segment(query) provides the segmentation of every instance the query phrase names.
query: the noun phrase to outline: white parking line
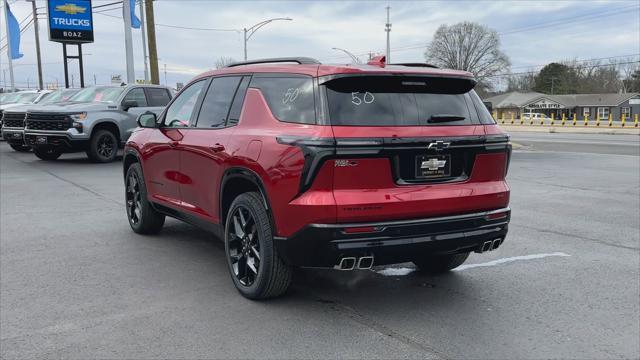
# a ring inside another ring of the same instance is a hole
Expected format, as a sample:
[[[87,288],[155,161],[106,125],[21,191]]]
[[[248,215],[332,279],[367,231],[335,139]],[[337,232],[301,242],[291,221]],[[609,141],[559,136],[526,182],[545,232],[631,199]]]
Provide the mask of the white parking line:
[[[482,267],[488,267],[495,266],[501,264],[518,261],[525,260],[531,260],[557,256],[564,257],[570,257],[571,255],[565,253],[559,252],[553,253],[548,253],[519,256],[499,259],[484,263],[462,265],[457,268],[453,269],[453,271],[461,271],[466,270],[471,268]]]
[[[547,253],[527,255],[505,258],[499,259],[484,263],[462,265],[457,268],[453,269],[453,271],[461,271],[478,267],[489,267],[512,262],[518,261],[539,259],[549,257],[570,257],[571,255],[561,252],[556,252],[552,253]],[[375,272],[384,276],[405,276],[415,271],[415,268],[410,268],[403,267],[399,268],[386,268]]]

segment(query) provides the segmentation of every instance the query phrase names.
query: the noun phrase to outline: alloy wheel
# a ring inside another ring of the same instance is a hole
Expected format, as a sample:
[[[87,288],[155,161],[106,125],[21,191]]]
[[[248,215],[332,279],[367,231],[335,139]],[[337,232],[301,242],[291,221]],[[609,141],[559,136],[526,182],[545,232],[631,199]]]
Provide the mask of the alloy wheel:
[[[242,286],[251,286],[256,279],[260,268],[260,248],[255,220],[248,209],[243,206],[237,206],[231,215],[231,223],[227,230],[228,254],[229,260],[234,274]]]
[[[133,171],[127,178],[126,191],[127,214],[132,224],[137,225],[141,219],[142,205],[141,201],[140,184],[136,175]]]
[[[108,135],[109,134],[104,134],[98,139],[97,144],[97,153],[101,156],[105,158],[111,158],[115,149],[115,143],[113,137]]]

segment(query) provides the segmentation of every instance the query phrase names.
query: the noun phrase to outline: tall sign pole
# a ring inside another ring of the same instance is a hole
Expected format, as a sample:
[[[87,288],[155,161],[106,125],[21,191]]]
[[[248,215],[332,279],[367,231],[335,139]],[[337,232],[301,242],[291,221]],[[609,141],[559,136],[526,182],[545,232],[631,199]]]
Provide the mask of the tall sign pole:
[[[37,18],[36,0],[29,0],[32,5],[32,9],[34,28],[35,39],[36,51],[37,62],[38,78],[39,90],[43,90],[44,86],[43,85],[43,78],[42,67],[40,46],[39,33],[38,16]]]
[[[159,77],[159,73],[157,51],[155,30],[154,9],[153,4],[153,0],[146,0],[145,3],[146,14],[147,24],[147,29],[149,52],[149,59],[150,73],[151,83],[154,84],[159,85],[160,81]]]
[[[386,6],[387,14],[387,21],[385,25],[385,32],[387,33],[386,38],[386,59],[386,63],[390,63],[391,62],[390,53],[390,34],[391,30],[390,15],[390,6]]]
[[[123,13],[125,32],[125,43],[126,61],[127,79],[127,83],[131,84],[135,83],[134,59],[133,56],[132,32],[131,27],[131,4],[129,0],[123,0]]]
[[[141,27],[140,27],[142,38],[143,51],[144,67],[144,71],[145,83],[149,83],[148,55],[147,50],[145,27],[144,4],[144,0],[140,0],[139,4],[140,18]]]
[[[9,70],[11,90],[15,91],[15,85],[13,68],[12,55],[12,48],[10,32],[9,25],[9,15],[8,9],[9,9],[8,5],[7,0],[4,0],[3,4],[4,8],[5,17],[6,31],[7,47],[7,51]]]

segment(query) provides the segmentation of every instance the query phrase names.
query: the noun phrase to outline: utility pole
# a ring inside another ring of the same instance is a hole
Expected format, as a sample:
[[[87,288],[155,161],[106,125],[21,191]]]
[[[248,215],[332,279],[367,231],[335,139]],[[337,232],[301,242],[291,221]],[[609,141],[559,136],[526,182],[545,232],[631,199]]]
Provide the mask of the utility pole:
[[[386,8],[387,12],[387,22],[385,25],[385,32],[387,33],[386,38],[386,63],[390,63],[391,62],[390,51],[390,35],[392,23],[391,25],[390,21],[390,11],[391,7],[387,6]]]
[[[146,14],[147,24],[147,30],[149,53],[149,59],[150,73],[151,83],[156,85],[160,84],[159,77],[158,61],[156,41],[155,28],[154,11],[153,4],[153,0],[146,0],[145,3]]]
[[[43,78],[41,58],[40,44],[39,35],[39,29],[37,13],[36,4],[36,0],[26,0],[32,3],[32,14],[33,18],[35,39],[36,51],[37,62],[38,78],[39,89],[42,90],[44,89],[43,82]]]
[[[123,0],[123,13],[125,32],[125,41],[126,59],[127,81],[128,84],[132,84],[135,83],[135,72],[134,68],[133,47],[132,39],[131,20],[131,4],[129,0]]]
[[[8,12],[9,7],[7,1],[8,0],[4,0],[3,6],[4,6],[5,19],[6,29],[7,53],[9,69],[10,81],[12,91],[15,91],[15,85],[13,68],[12,57],[12,48],[10,32],[9,27],[9,16]]]
[[[144,75],[145,83],[149,83],[149,78],[148,59],[145,27],[144,4],[144,0],[139,0],[140,21],[141,27],[140,27],[142,39],[143,52],[144,68]]]

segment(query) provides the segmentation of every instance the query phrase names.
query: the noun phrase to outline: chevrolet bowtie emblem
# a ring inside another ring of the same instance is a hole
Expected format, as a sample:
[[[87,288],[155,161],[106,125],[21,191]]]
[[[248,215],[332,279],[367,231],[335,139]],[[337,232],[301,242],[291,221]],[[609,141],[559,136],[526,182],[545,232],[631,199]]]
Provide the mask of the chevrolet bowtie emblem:
[[[446,160],[439,160],[435,158],[432,158],[426,161],[422,161],[421,166],[422,169],[426,169],[432,171],[445,167],[446,163]]]
[[[67,14],[74,15],[79,13],[83,13],[86,11],[86,7],[81,7],[74,4],[72,4],[66,3],[68,4],[60,5],[56,6],[54,10],[64,12]]]
[[[428,149],[432,150],[441,151],[448,148],[450,145],[450,143],[439,140],[433,142],[428,145]]]

